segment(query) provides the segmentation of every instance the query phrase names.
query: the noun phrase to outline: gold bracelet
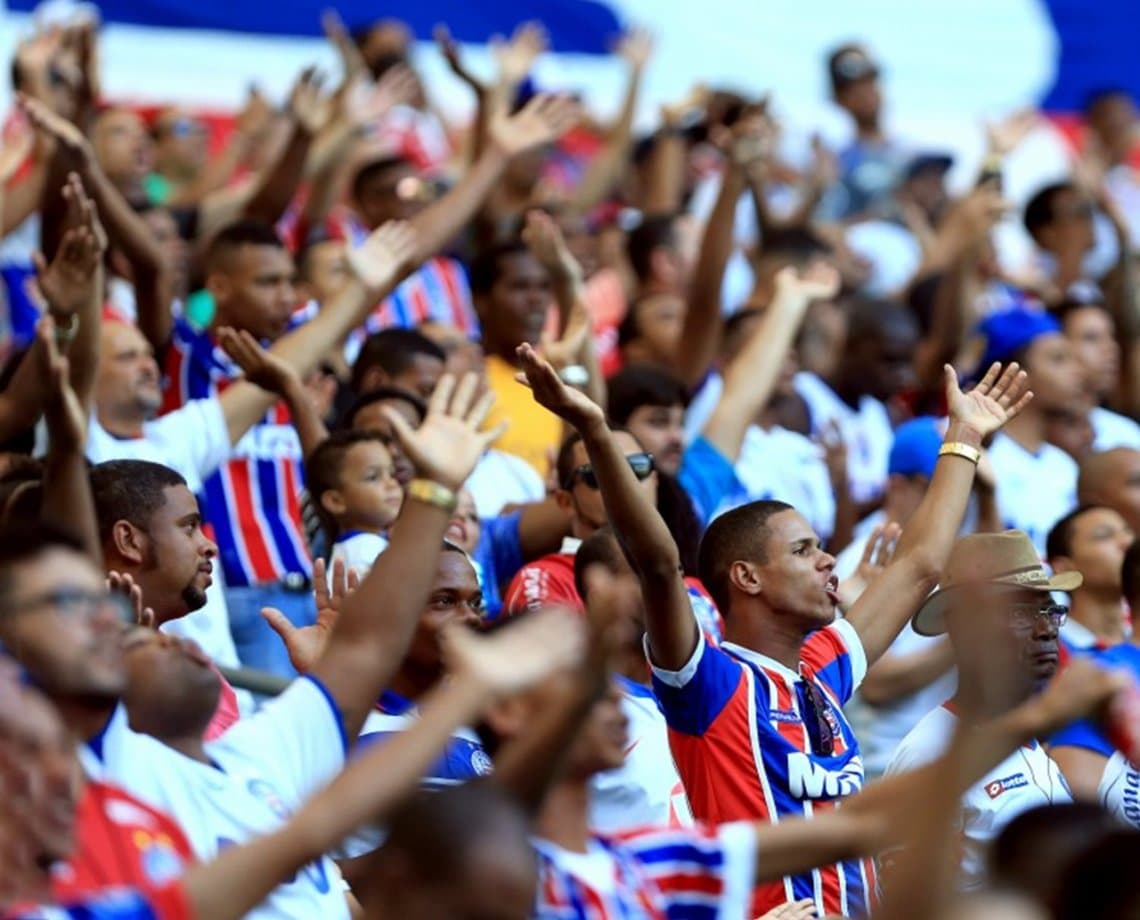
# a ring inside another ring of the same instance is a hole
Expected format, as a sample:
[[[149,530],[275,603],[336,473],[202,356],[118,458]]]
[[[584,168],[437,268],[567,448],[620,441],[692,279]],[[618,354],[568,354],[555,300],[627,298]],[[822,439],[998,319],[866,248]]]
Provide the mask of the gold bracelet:
[[[418,478],[412,480],[408,485],[406,493],[408,497],[433,506],[449,513],[454,512],[458,503],[458,497],[455,491],[432,480]]]
[[[944,442],[939,451],[939,456],[953,455],[961,457],[977,465],[980,459],[981,454],[980,450],[968,444],[960,442]]]

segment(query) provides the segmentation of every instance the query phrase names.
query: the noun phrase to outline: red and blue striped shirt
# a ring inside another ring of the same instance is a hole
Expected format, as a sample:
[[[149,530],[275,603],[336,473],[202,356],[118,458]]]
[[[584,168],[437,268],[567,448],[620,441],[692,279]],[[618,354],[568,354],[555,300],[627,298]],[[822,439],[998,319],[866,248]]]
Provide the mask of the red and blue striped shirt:
[[[233,587],[279,581],[291,576],[311,576],[311,560],[301,516],[300,496],[303,486],[301,445],[284,401],[279,403],[236,444],[231,458],[206,480],[200,500],[204,517],[212,529],[227,584]],[[173,411],[192,399],[214,398],[241,375],[239,369],[206,331],[196,331],[182,318],[177,318],[166,356],[167,387],[163,412]],[[308,316],[299,313],[294,322],[296,326]]]
[[[684,828],[643,828],[612,836],[592,836],[588,853],[573,853],[542,839],[534,842],[539,861],[539,884],[535,916],[540,920],[727,920],[745,920],[756,868],[756,832],[754,823],[742,822],[715,827],[703,826]]]

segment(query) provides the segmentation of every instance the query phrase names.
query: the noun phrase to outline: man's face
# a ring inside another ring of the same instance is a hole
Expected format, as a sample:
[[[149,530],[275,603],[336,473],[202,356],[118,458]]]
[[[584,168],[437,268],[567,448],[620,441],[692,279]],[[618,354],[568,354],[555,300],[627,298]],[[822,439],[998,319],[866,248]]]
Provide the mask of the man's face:
[[[430,188],[418,171],[410,163],[400,163],[373,175],[360,187],[360,197],[355,203],[361,217],[369,229],[376,229],[386,222],[396,220],[410,220],[420,213],[431,199]]]
[[[1080,364],[1090,392],[1098,399],[1103,399],[1113,392],[1118,382],[1120,370],[1120,350],[1115,334],[1113,320],[1106,310],[1097,306],[1091,306],[1071,311],[1065,316],[1064,331]]]
[[[852,82],[837,91],[836,102],[860,125],[872,125],[878,120],[881,112],[883,99],[881,87],[876,75]]]
[[[1094,247],[1093,208],[1091,202],[1075,189],[1062,189],[1053,196],[1052,203],[1053,220],[1039,231],[1039,242],[1042,247],[1053,254],[1086,253]]]
[[[563,486],[558,493],[559,504],[571,512],[576,535],[585,538],[608,522],[608,517],[600,490],[587,484],[582,475],[575,475],[568,489]],[[616,443],[626,456],[643,453],[643,448],[629,432],[613,432]],[[657,477],[655,471],[638,485],[646,499],[656,506],[657,496]],[[573,468],[577,470],[589,463],[589,457],[583,444],[579,442],[573,446]]]
[[[847,334],[847,317],[839,306],[829,301],[817,301],[809,307],[797,344],[798,363],[804,370],[814,373],[825,380],[833,380],[840,365]]]
[[[121,646],[122,632],[127,615],[121,604],[107,596],[103,576],[86,557],[68,548],[54,547],[11,569],[12,586],[4,602],[4,612],[0,617],[0,640],[30,673],[36,684],[54,701],[76,701],[90,708],[111,710],[127,685]]]
[[[386,399],[374,402],[360,409],[353,418],[352,430],[373,432],[379,435],[387,448],[392,461],[395,477],[401,486],[405,486],[414,478],[415,469],[403,450],[391,424],[384,412],[384,407],[389,407],[401,414],[413,429],[419,428],[420,420],[414,408],[403,399]]]
[[[1028,348],[1025,361],[1029,375],[1029,384],[1033,391],[1035,400],[1041,409],[1075,409],[1083,406],[1083,371],[1074,351],[1067,338],[1059,333],[1049,333],[1036,338]]]
[[[443,551],[441,555],[427,608],[421,616],[407,659],[413,666],[432,674],[440,669],[440,634],[451,623],[459,623],[474,628],[481,623],[484,615],[483,594],[473,567],[464,555],[451,551]]]
[[[95,398],[98,415],[112,418],[135,417],[140,423],[153,417],[162,403],[159,369],[151,346],[137,328],[121,322],[104,322],[100,329],[100,358],[95,389]]]
[[[1070,551],[1068,562],[1071,568],[1083,574],[1084,582],[1079,591],[1087,591],[1110,597],[1119,596],[1121,589],[1121,574],[1124,556],[1134,537],[1134,532],[1116,511],[1106,508],[1095,508],[1077,517],[1072,526]]]
[[[418,353],[412,357],[411,365],[404,371],[391,379],[390,385],[415,394],[425,400],[429,399],[444,372],[444,363],[433,355]]]
[[[512,349],[523,343],[539,344],[551,301],[551,286],[548,272],[530,252],[513,252],[500,257],[498,277],[488,294],[479,298],[477,305],[485,333],[496,342]]]
[[[1111,164],[1124,160],[1130,152],[1135,141],[1137,122],[1138,118],[1136,109],[1129,95],[1125,93],[1119,93],[1098,102],[1089,114],[1089,123],[1101,144],[1109,155]]]
[[[762,564],[756,564],[762,597],[771,609],[800,621],[807,628],[818,628],[830,624],[835,618],[837,579],[834,573],[835,559],[821,548],[820,540],[806,519],[798,511],[790,510],[771,515],[767,523],[769,532],[766,547],[767,560]]]
[[[125,109],[113,109],[102,114],[94,125],[93,144],[96,157],[104,172],[121,189],[125,186],[134,186],[142,182],[153,169],[153,146],[142,120],[135,113]]]
[[[1098,501],[1110,505],[1119,513],[1134,531],[1140,532],[1140,451],[1122,449],[1113,451],[1111,461],[1107,466],[1098,489]]]
[[[680,406],[646,406],[637,407],[629,417],[627,426],[646,452],[653,454],[656,467],[663,472],[673,476],[677,475],[681,465],[684,444],[683,437],[684,407]]]
[[[567,759],[567,770],[571,775],[586,777],[621,767],[625,761],[626,749],[629,741],[628,720],[621,708],[621,690],[616,681],[611,681],[606,692],[596,703],[570,749]]]
[[[218,305],[219,316],[226,322],[248,331],[260,340],[274,340],[284,334],[296,305],[293,262],[288,252],[282,247],[267,245],[243,245],[233,252],[224,267],[212,272],[208,283]]]
[[[309,248],[305,257],[305,276],[304,280],[305,294],[323,305],[329,304],[351,281],[352,273],[347,259],[345,242],[339,240],[328,240],[314,245]]]
[[[339,488],[324,497],[331,503],[330,509],[354,528],[365,526],[384,529],[391,525],[399,514],[403,499],[403,491],[395,476],[395,470],[391,454],[382,442],[375,440],[356,443],[347,448],[342,465]]]
[[[1046,592],[977,586],[964,591],[958,603],[946,615],[947,628],[961,666],[982,672],[972,675],[971,679],[1008,682],[1014,697],[1025,698],[1053,677],[1058,667],[1059,628],[1044,612],[1053,605],[1051,595]]]
[[[212,668],[209,657],[192,641],[144,627],[135,627],[128,632],[123,643],[129,679],[124,698],[132,730],[160,738],[204,730],[216,710],[221,690],[220,678]]]
[[[176,296],[185,296],[188,290],[188,282],[190,266],[190,251],[188,246],[178,233],[178,229],[172,214],[164,208],[151,208],[141,215],[153,240],[158,244],[162,252],[165,267],[170,274],[172,287]]]
[[[1095,434],[1086,405],[1079,408],[1059,410],[1050,410],[1045,413],[1045,428],[1047,441],[1063,450],[1080,463],[1093,450]]]
[[[630,344],[636,347],[630,351],[637,359],[665,365],[674,359],[683,328],[687,306],[682,298],[673,294],[655,294],[643,299],[636,305],[638,338]]]
[[[0,687],[0,786],[6,803],[20,803],[20,811],[14,815],[21,844],[31,847],[34,856],[55,861],[69,856],[73,852],[76,810],[82,783],[73,739],[54,707],[37,691],[20,686],[14,676],[4,678]]]
[[[194,176],[206,162],[209,135],[205,125],[186,110],[169,108],[160,115],[155,125],[155,145],[156,159],[165,170],[179,176]]]
[[[136,577],[142,582],[147,604],[153,608],[160,623],[178,618],[203,607],[206,603],[206,592],[212,583],[212,560],[217,554],[217,546],[204,534],[197,500],[185,485],[174,485],[164,489],[165,502],[151,517],[144,538],[146,550],[140,573]]]
[[[913,361],[918,336],[913,326],[899,322],[887,322],[882,324],[877,335],[864,338],[862,342],[853,344],[852,360],[858,371],[857,378],[865,382],[864,389],[866,393],[883,402],[914,387],[917,382]]]

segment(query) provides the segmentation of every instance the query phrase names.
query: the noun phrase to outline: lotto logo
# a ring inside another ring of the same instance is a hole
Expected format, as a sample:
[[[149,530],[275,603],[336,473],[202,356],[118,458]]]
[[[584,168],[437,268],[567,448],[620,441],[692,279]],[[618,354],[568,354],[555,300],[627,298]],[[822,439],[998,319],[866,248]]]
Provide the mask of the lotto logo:
[[[985,786],[985,790],[990,799],[996,799],[1006,792],[1014,789],[1023,787],[1029,785],[1023,774],[1019,773],[992,781]]]

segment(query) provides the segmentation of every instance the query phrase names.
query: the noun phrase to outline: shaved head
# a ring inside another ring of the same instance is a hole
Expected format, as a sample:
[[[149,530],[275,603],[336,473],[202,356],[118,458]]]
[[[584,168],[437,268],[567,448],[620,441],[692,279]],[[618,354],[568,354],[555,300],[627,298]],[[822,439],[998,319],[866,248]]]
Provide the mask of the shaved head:
[[[1078,503],[1083,504],[1099,504],[1117,511],[1134,530],[1140,525],[1140,451],[1128,448],[1119,448],[1091,454],[1081,462],[1078,483]]]

